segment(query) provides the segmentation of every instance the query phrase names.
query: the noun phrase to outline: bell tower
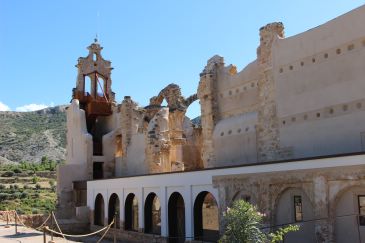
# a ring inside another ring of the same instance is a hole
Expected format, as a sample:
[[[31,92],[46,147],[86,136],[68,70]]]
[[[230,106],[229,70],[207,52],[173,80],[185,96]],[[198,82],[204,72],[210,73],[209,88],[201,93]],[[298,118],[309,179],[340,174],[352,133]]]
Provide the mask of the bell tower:
[[[93,136],[93,155],[102,155],[102,138],[97,130],[98,117],[104,117],[112,115],[112,107],[115,102],[115,94],[111,88],[112,81],[111,78],[111,73],[112,69],[110,61],[104,59],[101,54],[102,47],[100,45],[97,39],[88,47],[89,53],[86,57],[80,57],[76,66],[78,71],[76,86],[73,90],[72,99],[78,99],[81,110],[82,108],[85,112],[86,123],[88,132]]]

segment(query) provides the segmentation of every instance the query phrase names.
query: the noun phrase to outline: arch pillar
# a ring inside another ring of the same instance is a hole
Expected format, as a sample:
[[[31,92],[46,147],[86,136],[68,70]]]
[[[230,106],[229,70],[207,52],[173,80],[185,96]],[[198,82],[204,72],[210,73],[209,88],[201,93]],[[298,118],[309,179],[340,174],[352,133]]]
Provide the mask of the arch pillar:
[[[168,202],[167,193],[167,189],[165,186],[160,188],[160,194],[161,212],[161,236],[166,237],[168,236]]]
[[[103,193],[104,201],[104,226],[108,225],[108,218],[109,206],[109,202],[110,198],[108,197],[110,197],[112,193],[109,194],[109,192],[105,193]]]
[[[315,230],[316,238],[318,242],[333,242],[333,229],[331,221],[328,214],[329,210],[328,203],[329,203],[328,186],[328,182],[325,177],[320,175],[313,179],[313,191],[314,195],[313,199],[314,201],[313,206],[314,214],[316,219],[320,219],[315,221]]]
[[[124,209],[125,205],[124,204],[125,200],[124,193],[124,189],[122,192],[118,192],[117,194],[119,198],[120,207],[119,205],[120,211],[120,228],[123,229],[124,229],[124,223],[125,213]]]
[[[137,197],[138,201],[138,231],[140,232],[144,232],[144,206],[145,202],[142,188],[138,188],[135,195]]]
[[[190,241],[194,236],[194,230],[193,209],[192,204],[193,206],[192,197],[192,188],[189,184],[189,186],[185,186],[184,191],[184,196],[183,196],[185,204],[185,233],[186,241]]]

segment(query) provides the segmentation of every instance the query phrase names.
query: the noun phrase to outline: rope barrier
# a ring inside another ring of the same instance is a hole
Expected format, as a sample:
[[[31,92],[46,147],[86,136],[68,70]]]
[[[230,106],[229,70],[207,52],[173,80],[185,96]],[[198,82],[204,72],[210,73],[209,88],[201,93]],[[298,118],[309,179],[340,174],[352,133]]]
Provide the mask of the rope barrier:
[[[60,227],[54,214],[52,210],[52,215],[58,229],[62,235],[61,236],[66,240],[67,240],[64,235],[60,228]]]
[[[114,222],[114,219],[110,224],[101,229],[91,233],[87,234],[78,235],[74,235],[66,234],[55,231],[48,228],[45,229],[48,231],[59,235],[63,235],[69,237],[75,238],[79,238],[91,236],[101,232],[111,227],[111,226]]]
[[[110,229],[113,223],[114,223],[114,219],[111,223],[111,225],[110,223],[107,229],[101,237],[97,242],[98,243],[100,243],[103,239]]]
[[[15,217],[17,217],[19,221],[24,227],[36,230],[38,231],[43,228],[43,227],[47,222],[50,219],[51,215],[52,214],[49,214],[45,221],[39,226],[40,227],[35,228],[25,225],[23,221],[22,221],[20,217],[16,211],[14,211],[15,213]]]

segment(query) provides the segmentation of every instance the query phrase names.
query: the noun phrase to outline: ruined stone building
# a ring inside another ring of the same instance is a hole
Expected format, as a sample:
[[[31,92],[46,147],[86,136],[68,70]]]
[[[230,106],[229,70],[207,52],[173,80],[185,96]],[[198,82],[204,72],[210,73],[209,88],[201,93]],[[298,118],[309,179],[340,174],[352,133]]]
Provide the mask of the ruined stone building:
[[[240,71],[233,65],[226,65],[222,56],[213,56],[202,70],[196,94],[183,95],[178,85],[170,84],[153,97],[146,106],[140,106],[128,95],[120,104],[115,100],[112,88],[111,63],[102,57],[100,44],[96,41],[89,46],[87,57],[78,59],[76,86],[73,90],[72,101],[67,110],[67,163],[58,168],[58,188],[59,216],[89,223],[91,230],[99,229],[117,218],[116,228],[111,229],[112,233],[116,231],[119,239],[137,242],[156,240],[178,242],[198,240],[216,241],[224,230],[223,213],[234,200],[243,199],[257,205],[259,210],[266,214],[265,225],[271,229],[291,223],[300,225],[300,231],[289,234],[284,242],[359,242],[365,238],[365,5],[315,28],[291,37],[285,37],[283,23],[270,23],[260,29],[257,58]],[[201,107],[201,123],[193,122],[184,114],[193,101],[199,102]]]

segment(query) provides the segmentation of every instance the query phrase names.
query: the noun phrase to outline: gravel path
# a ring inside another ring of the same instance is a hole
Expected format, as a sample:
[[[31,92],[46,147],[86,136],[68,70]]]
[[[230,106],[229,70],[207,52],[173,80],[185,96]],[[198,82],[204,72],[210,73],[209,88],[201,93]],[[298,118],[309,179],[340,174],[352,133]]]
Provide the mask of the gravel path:
[[[22,226],[18,226],[18,234],[15,234],[15,225],[11,224],[9,228],[5,227],[6,223],[2,221],[0,221],[0,242],[3,243],[43,243],[43,234],[42,232],[27,228]],[[101,237],[99,236],[95,236],[97,237],[93,237],[83,238],[82,241],[76,241],[66,240],[61,237],[54,237],[54,242],[57,243],[63,243],[70,242],[68,243],[80,242],[95,243]],[[47,235],[46,237],[46,241],[47,243],[51,240],[51,236]],[[112,241],[107,240],[103,239],[102,243],[111,243]]]

